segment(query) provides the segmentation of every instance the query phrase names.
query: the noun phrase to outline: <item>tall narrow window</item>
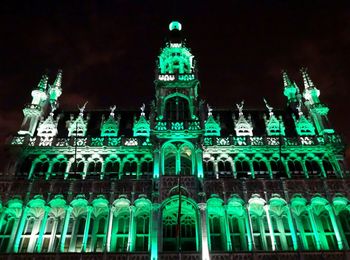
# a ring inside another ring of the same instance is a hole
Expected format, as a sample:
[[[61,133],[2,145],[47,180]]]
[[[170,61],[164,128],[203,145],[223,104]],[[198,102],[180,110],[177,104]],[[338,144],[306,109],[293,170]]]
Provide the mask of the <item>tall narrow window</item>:
[[[15,219],[12,215],[8,214],[6,214],[0,228],[0,252],[6,252],[6,250],[10,241],[11,234],[14,232],[16,232],[16,229],[14,229],[14,225]]]
[[[116,252],[125,252],[127,249],[128,236],[129,228],[129,221],[130,217],[129,212],[124,211],[120,213],[119,213],[115,221],[116,225],[116,231],[115,235],[116,239]]]
[[[136,218],[136,233],[135,250],[138,251],[148,251],[148,247],[149,229],[149,214],[150,213],[146,212],[142,214],[138,214]]]
[[[224,242],[224,238],[222,232],[222,221],[219,215],[209,214],[209,227],[210,239],[211,251],[221,251],[225,249],[224,247],[225,243]]]
[[[229,223],[230,237],[231,237],[232,249],[235,251],[244,251],[248,250],[247,245],[247,233],[245,227],[245,218],[244,216],[240,217],[233,214],[229,214],[228,219]]]
[[[178,97],[174,97],[167,100],[166,105],[165,119],[169,121],[185,121],[190,119],[189,111],[188,102],[186,99],[176,96]]]

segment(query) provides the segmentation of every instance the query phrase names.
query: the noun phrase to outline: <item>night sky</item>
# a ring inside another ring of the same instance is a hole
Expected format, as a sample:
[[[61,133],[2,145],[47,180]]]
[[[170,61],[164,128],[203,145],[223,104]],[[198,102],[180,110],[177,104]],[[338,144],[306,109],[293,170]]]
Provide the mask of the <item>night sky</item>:
[[[19,130],[24,104],[31,101],[30,92],[37,84],[44,72],[49,72],[51,84],[58,69],[63,69],[63,93],[60,99],[60,107],[65,110],[76,109],[77,105],[89,101],[87,109],[102,109],[114,104],[119,108],[138,108],[144,102],[148,105],[154,96],[154,72],[156,59],[168,33],[168,23],[173,20],[179,20],[183,26],[183,34],[198,62],[201,85],[200,96],[215,108],[233,108],[235,104],[244,98],[247,108],[264,108],[263,97],[273,106],[283,108],[286,100],[283,94],[282,69],[286,70],[291,78],[303,89],[299,67],[308,67],[310,76],[321,93],[320,100],[330,107],[329,117],[336,131],[341,133],[350,144],[349,102],[350,64],[350,6],[344,1],[262,1],[193,1],[158,1],[124,1],[75,1],[43,1],[39,2],[27,1],[17,5],[14,0],[0,4],[0,138],[2,143],[12,134]]]

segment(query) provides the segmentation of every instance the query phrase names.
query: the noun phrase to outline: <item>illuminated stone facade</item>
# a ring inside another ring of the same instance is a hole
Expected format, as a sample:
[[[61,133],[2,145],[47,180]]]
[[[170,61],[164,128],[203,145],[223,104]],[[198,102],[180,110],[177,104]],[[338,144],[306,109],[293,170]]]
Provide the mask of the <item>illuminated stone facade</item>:
[[[58,99],[62,93],[62,71],[51,86],[48,82],[48,77],[44,76],[32,93],[33,101],[23,109],[24,119],[20,131],[8,142],[12,157],[6,174],[1,179],[0,249],[1,253],[40,253],[43,258],[54,258],[60,255],[65,258],[85,257],[100,258],[99,253],[117,259],[179,259],[179,255],[191,259],[231,259],[233,255],[242,257],[287,255],[298,259],[301,254],[316,257],[332,254],[340,256],[347,253],[350,241],[350,214],[348,173],[344,166],[344,145],[339,135],[330,127],[327,116],[328,109],[319,99],[320,93],[305,70],[301,71],[305,90],[301,93],[297,85],[289,79],[285,71],[282,76],[284,84],[279,91],[286,96],[286,110],[274,110],[265,99],[266,110],[256,111],[246,110],[244,101],[225,111],[215,110],[198,98],[199,83],[195,58],[181,38],[181,24],[174,22],[170,24],[170,36],[159,56],[155,86],[155,99],[148,108],[142,104],[140,112],[119,110],[113,105],[109,111],[89,111],[87,102],[79,108],[79,112],[65,113],[58,109]],[[13,254],[19,257],[29,255]]]

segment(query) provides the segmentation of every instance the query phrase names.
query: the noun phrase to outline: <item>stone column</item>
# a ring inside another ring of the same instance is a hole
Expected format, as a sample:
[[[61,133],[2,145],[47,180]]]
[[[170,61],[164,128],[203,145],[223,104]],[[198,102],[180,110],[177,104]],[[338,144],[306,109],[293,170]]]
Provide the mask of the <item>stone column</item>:
[[[342,250],[344,246],[343,243],[340,233],[337,223],[336,219],[335,214],[331,205],[327,204],[325,207],[329,214],[334,231],[337,241],[339,251],[340,250]]]
[[[60,252],[64,252],[65,241],[68,229],[69,222],[70,218],[70,215],[73,209],[71,206],[67,206],[66,211],[65,217],[64,220],[64,224],[61,235],[59,250]]]
[[[208,241],[207,222],[206,203],[198,203],[198,206],[200,210],[200,220],[202,240],[201,242],[202,246],[202,260],[208,260],[210,259],[209,252]]]
[[[86,252],[86,248],[89,234],[89,229],[91,220],[91,216],[93,209],[93,207],[92,206],[88,206],[87,209],[87,215],[85,223],[84,234],[82,244],[82,252]]]
[[[153,203],[152,206],[151,212],[150,231],[150,246],[151,256],[151,260],[157,260],[158,258],[158,245],[159,241],[158,236],[159,232],[160,224],[162,220],[160,214],[160,204],[158,203]]]
[[[129,207],[130,213],[129,224],[128,239],[127,250],[128,252],[132,252],[134,251],[135,243],[135,238],[136,234],[135,229],[135,213],[136,207],[132,205],[130,206]]]
[[[321,245],[319,236],[316,223],[314,217],[312,210],[312,207],[311,206],[307,206],[307,209],[310,220],[312,227],[316,242],[316,246],[317,250],[320,250],[321,249]]]
[[[0,220],[0,231],[2,228],[3,222],[6,215],[6,209],[4,206],[2,209]]]
[[[293,244],[293,248],[296,252],[298,249],[298,245],[296,232],[294,226],[293,220],[290,207],[287,205],[286,204],[287,211],[286,209],[288,221],[289,227],[291,233]]]
[[[159,149],[155,149],[153,153],[154,162],[153,165],[153,177],[154,179],[158,179],[160,174],[160,164],[161,166],[160,157],[160,153]]]
[[[232,252],[232,243],[230,233],[229,223],[227,211],[227,205],[225,205],[224,212],[224,225],[226,237],[226,250],[230,252],[231,250]]]
[[[110,246],[111,244],[111,236],[113,223],[115,207],[112,205],[111,207],[110,205],[109,217],[108,224],[107,237],[106,246],[106,250],[107,252],[111,252]]]
[[[46,206],[44,210],[45,210],[43,218],[41,222],[40,230],[39,231],[38,239],[36,245],[35,252],[41,252],[41,249],[43,240],[43,236],[45,231],[48,218],[49,213],[51,208],[48,206]]]
[[[198,178],[202,178],[204,177],[203,170],[203,151],[201,149],[197,149],[196,152],[197,169],[197,176]]]
[[[269,205],[264,205],[264,207],[263,207],[267,218],[268,226],[270,235],[272,250],[275,251],[276,249],[276,244],[275,240],[273,227],[272,225],[270,216],[269,211]]]
[[[249,206],[248,204],[246,207],[246,214],[245,221],[247,234],[248,242],[248,250],[251,251],[254,249],[255,249],[254,237],[252,233],[253,231],[251,222]]]
[[[18,252],[21,238],[22,237],[25,224],[27,218],[27,214],[29,210],[29,207],[25,206],[22,212],[22,214],[17,231],[16,238],[15,237],[14,247],[13,251],[16,253]]]
[[[48,248],[48,252],[53,252],[54,250],[56,236],[57,230],[58,225],[59,217],[54,217],[54,221],[52,231],[50,237],[49,245]]]

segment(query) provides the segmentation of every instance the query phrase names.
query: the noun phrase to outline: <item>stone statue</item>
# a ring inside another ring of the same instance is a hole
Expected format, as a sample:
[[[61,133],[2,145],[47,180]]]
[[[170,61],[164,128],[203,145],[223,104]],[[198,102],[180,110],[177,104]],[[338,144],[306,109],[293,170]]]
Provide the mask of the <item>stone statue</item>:
[[[79,115],[79,116],[83,116],[84,111],[88,102],[87,100],[81,108],[80,108],[78,104],[78,108],[80,112]]]
[[[236,104],[237,107],[239,111],[239,116],[242,116],[243,115],[243,111],[244,101],[243,99],[240,104]]]
[[[208,117],[213,115],[212,114],[213,109],[209,106],[211,105],[207,104],[208,113]]]
[[[141,116],[145,116],[145,112],[144,114],[145,108],[145,104],[143,103],[144,104],[140,107],[141,111]]]
[[[270,118],[273,114],[273,107],[269,106],[269,105],[264,97],[263,101],[264,100],[265,105],[269,112]]]
[[[114,111],[116,110],[116,105],[112,106],[110,108],[110,116],[113,117],[114,117],[115,113],[114,115]]]

